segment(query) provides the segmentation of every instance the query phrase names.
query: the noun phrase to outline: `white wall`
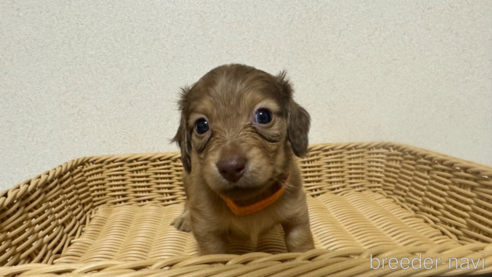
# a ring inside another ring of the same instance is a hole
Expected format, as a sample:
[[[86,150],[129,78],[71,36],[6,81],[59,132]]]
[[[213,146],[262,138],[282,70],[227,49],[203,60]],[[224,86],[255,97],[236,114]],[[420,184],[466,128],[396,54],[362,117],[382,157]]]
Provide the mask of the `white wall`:
[[[226,1],[107,1],[60,1],[0,1],[0,191],[73,158],[91,155],[143,152],[176,151],[176,145],[167,143],[177,129],[178,115],[176,103],[180,86],[192,83],[209,70],[223,63],[245,63],[273,73],[287,69],[296,89],[296,98],[312,115],[311,142],[390,141],[406,143],[492,166],[492,1],[366,1],[362,4],[357,1],[238,1],[234,4]]]

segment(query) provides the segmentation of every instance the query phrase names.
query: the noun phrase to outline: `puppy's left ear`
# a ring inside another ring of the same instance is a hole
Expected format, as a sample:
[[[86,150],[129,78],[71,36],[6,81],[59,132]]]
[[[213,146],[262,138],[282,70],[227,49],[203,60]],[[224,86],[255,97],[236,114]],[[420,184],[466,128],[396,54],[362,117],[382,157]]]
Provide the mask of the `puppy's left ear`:
[[[288,135],[294,154],[299,157],[303,157],[307,154],[308,150],[309,141],[308,136],[310,125],[310,117],[307,111],[302,107],[296,103],[292,99],[288,109]]]
[[[292,99],[293,91],[291,84],[286,78],[286,74],[284,70],[277,77],[278,83],[283,97],[286,103],[288,126],[288,130],[287,130],[290,143],[294,154],[299,157],[303,157],[307,154],[309,142],[308,135],[310,127],[310,116],[307,111]]]

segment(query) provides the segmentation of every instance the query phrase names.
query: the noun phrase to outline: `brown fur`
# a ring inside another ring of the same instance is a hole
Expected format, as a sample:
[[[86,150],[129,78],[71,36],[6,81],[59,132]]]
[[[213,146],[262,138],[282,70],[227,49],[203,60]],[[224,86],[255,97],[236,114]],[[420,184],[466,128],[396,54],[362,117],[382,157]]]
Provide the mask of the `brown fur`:
[[[284,230],[287,249],[291,252],[302,252],[314,248],[305,196],[302,190],[301,178],[293,155],[302,156],[307,153],[309,125],[310,121],[309,114],[292,99],[292,89],[283,72],[275,76],[248,66],[231,64],[218,67],[209,72],[190,88],[184,88],[179,103],[181,114],[180,126],[174,139],[180,147],[182,161],[186,173],[183,180],[187,198],[185,212],[172,223],[179,229],[185,231],[192,231],[198,243],[200,254],[226,253],[228,249],[228,235],[241,235],[249,237],[255,243],[259,235],[280,223]],[[267,197],[271,192],[273,186],[281,184],[290,175],[284,194],[275,202],[264,209],[249,215],[239,216],[233,214],[218,194],[226,195],[240,205],[249,205]],[[230,182],[223,178],[217,168],[217,163],[225,156],[233,154],[242,155],[247,161],[243,176],[236,182]],[[273,113],[273,119],[270,124],[262,125],[254,122],[254,112],[258,107],[267,108]],[[210,127],[209,131],[204,134],[195,133],[195,122],[201,118],[206,118]]]

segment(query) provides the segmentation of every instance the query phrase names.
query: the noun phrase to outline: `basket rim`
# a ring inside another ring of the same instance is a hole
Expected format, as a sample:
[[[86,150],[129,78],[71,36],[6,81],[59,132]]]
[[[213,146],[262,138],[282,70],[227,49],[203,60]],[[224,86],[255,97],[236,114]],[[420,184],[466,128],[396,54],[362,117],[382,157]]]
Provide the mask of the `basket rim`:
[[[320,143],[310,144],[308,147],[308,153],[306,157],[310,157],[310,152],[322,149],[330,148],[340,150],[350,148],[358,149],[379,147],[388,148],[410,153],[420,157],[447,165],[487,179],[492,179],[492,166],[489,166],[460,158],[444,154],[423,148],[413,146],[407,144],[389,141],[369,141],[367,142],[348,142]],[[68,167],[80,165],[89,162],[123,162],[137,160],[152,160],[152,157],[159,158],[166,156],[172,159],[179,159],[181,154],[175,150],[170,152],[133,153],[123,154],[112,154],[89,156],[85,156],[71,160],[26,180],[0,192],[0,207],[9,195],[15,190],[21,189],[22,185],[33,185],[33,180],[43,178],[44,175],[49,179],[58,171],[66,169]]]
[[[379,147],[386,148],[391,147],[404,152],[408,152],[417,156],[435,161],[444,163],[447,165],[452,165],[452,167],[464,170],[474,174],[490,177],[492,177],[492,166],[490,166],[461,158],[426,149],[421,147],[418,147],[403,143],[388,141],[368,141],[366,142],[353,142],[331,143],[321,143],[311,144],[309,147],[309,151],[315,150],[319,148],[325,148],[331,146],[337,146],[333,149],[344,149],[351,148],[358,149]]]
[[[0,275],[5,276],[16,276],[20,274],[34,275],[53,274],[85,274],[94,273],[99,276],[117,276],[124,273],[137,276],[154,276],[165,272],[173,276],[184,276],[181,274],[192,273],[196,275],[213,269],[214,265],[221,264],[220,270],[227,271],[229,275],[233,273],[241,266],[245,273],[251,274],[264,271],[273,273],[278,272],[284,275],[313,274],[317,276],[324,276],[329,273],[344,276],[350,276],[367,273],[373,258],[380,259],[391,257],[408,257],[407,259],[419,258],[422,260],[428,257],[432,259],[440,255],[444,257],[462,257],[468,259],[488,258],[492,257],[492,244],[482,243],[458,246],[436,245],[405,246],[396,250],[390,246],[378,246],[370,248],[349,248],[337,250],[315,249],[301,253],[290,253],[272,254],[260,252],[254,252],[240,255],[232,254],[218,254],[198,256],[188,255],[180,255],[162,259],[148,259],[135,261],[113,260],[84,263],[71,263],[49,264],[33,263],[11,266],[0,267]],[[423,276],[433,276],[447,273],[453,275],[457,273],[465,274],[469,273],[480,274],[490,272],[490,267],[461,269],[456,264],[455,268],[449,266],[433,267],[424,271],[410,267],[406,269],[401,267],[391,271],[395,274],[400,273],[406,275],[411,272]],[[377,267],[374,273],[378,276],[388,271]],[[481,257],[480,252],[485,253]]]

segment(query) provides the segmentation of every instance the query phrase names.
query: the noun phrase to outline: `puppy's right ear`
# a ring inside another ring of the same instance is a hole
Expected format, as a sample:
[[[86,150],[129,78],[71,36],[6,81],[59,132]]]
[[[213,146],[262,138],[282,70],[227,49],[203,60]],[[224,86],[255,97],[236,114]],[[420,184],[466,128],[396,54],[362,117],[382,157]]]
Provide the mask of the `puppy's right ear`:
[[[176,135],[173,137],[172,142],[176,142],[180,149],[181,155],[181,160],[185,171],[189,173],[191,170],[191,163],[190,154],[192,146],[191,141],[191,135],[187,128],[186,119],[187,118],[186,113],[186,108],[187,104],[186,97],[190,89],[186,87],[182,89],[181,98],[179,102],[179,107],[181,114],[180,124],[177,131]]]

